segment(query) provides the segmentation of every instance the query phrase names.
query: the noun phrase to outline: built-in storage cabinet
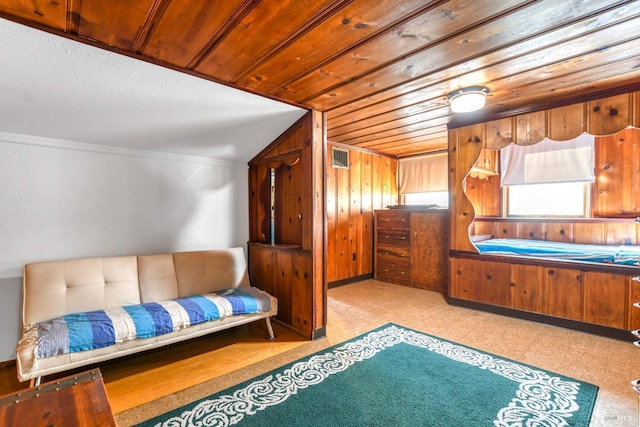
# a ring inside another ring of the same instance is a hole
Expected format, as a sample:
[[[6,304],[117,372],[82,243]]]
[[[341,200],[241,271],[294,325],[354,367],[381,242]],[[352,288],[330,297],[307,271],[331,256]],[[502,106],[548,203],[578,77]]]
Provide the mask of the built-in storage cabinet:
[[[541,266],[537,268],[542,269],[545,291],[543,298],[543,308],[541,312],[548,315],[556,317],[579,321],[583,321],[583,272],[577,269],[561,268],[549,268]]]
[[[632,303],[629,302],[629,278],[618,274],[590,271],[585,271],[584,276],[584,321],[596,324],[609,326],[619,329],[630,329],[632,325],[630,325],[628,317],[629,307]]]
[[[411,263],[411,274],[412,286],[439,292],[446,293],[447,285],[447,255],[448,241],[447,237],[448,223],[448,211],[443,210],[438,212],[434,211],[426,212],[415,211],[410,214]]]
[[[411,286],[411,252],[410,229],[410,213],[407,211],[391,210],[378,210],[374,211],[375,225],[375,271],[374,278],[378,280],[409,286]]]
[[[377,280],[446,293],[447,277],[447,232],[448,212],[443,210],[397,209],[375,210],[375,272],[374,276]]]
[[[513,259],[503,261],[489,260],[480,256],[468,256],[450,259],[451,283],[450,296],[454,298],[536,313],[624,330],[636,328],[640,328],[640,315],[630,310],[640,294],[637,284],[632,281],[632,274],[591,271],[577,268],[553,267],[519,262]]]
[[[543,312],[545,308],[546,289],[545,278],[545,269],[539,266],[533,265],[510,264],[510,291],[509,295],[511,308],[535,312]]]
[[[531,318],[544,317],[543,321],[553,321],[563,325],[588,329],[624,338],[627,330],[640,328],[640,309],[635,309],[633,303],[640,300],[640,288],[631,278],[637,277],[640,268],[635,267],[558,261],[519,257],[479,255],[470,235],[489,235],[498,238],[511,238],[608,245],[640,244],[640,191],[640,92],[632,92],[541,111],[537,111],[449,129],[450,213],[450,302],[455,303],[459,301],[504,308],[515,315],[531,313]],[[595,135],[595,181],[592,185],[589,218],[503,218],[502,193],[498,177],[482,177],[473,171],[487,156],[487,150],[498,150],[510,144],[528,145],[538,143],[545,137],[557,141],[572,139],[584,133]]]
[[[312,275],[312,258],[310,252],[294,249],[284,246],[270,246],[249,243],[249,258],[252,260],[249,273],[252,278],[260,278],[260,288],[278,297],[278,320],[289,325],[301,331],[309,330],[311,317],[313,296],[311,279]]]
[[[510,268],[509,264],[504,263],[490,264],[478,259],[462,258],[451,258],[450,275],[450,284],[449,295],[454,298],[480,302],[488,304],[507,307],[511,305],[509,280]]]
[[[249,218],[250,222],[248,249],[249,273],[252,285],[268,292],[278,298],[278,311],[277,320],[286,324],[310,338],[316,338],[325,334],[326,318],[326,285],[324,273],[324,220],[323,119],[321,113],[309,112],[279,138],[249,162]]]

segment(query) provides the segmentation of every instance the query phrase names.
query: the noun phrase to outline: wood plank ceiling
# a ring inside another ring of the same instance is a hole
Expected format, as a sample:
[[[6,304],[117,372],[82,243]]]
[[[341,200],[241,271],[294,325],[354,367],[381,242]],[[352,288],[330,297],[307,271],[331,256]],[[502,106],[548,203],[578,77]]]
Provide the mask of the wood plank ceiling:
[[[401,157],[447,148],[447,124],[452,118],[446,94],[458,88],[482,84],[490,89],[484,116],[494,116],[507,111],[524,111],[535,106],[585,96],[623,86],[632,87],[640,83],[640,1],[584,0],[283,0],[94,0],[90,1],[0,0],[0,16],[14,21],[253,92],[327,112],[329,140]]]

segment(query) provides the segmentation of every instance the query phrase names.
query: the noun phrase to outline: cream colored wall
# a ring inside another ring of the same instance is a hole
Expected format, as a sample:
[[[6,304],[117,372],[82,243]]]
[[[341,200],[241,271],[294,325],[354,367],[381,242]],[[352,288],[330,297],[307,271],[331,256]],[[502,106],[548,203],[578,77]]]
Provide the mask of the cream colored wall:
[[[117,255],[145,254],[237,246],[245,246],[248,239],[248,197],[247,166],[227,161],[173,155],[11,134],[0,133],[0,361],[15,359],[14,351],[20,330],[22,266],[26,263],[41,260]]]

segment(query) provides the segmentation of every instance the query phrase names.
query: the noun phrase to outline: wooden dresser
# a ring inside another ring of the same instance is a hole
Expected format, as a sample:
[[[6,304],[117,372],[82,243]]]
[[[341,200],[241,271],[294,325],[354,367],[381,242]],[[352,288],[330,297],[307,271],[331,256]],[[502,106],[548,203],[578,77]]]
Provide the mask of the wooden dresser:
[[[374,278],[382,281],[445,293],[447,289],[448,247],[448,220],[449,214],[448,210],[432,209],[419,209],[415,208],[407,209],[395,208],[375,211],[375,261]]]

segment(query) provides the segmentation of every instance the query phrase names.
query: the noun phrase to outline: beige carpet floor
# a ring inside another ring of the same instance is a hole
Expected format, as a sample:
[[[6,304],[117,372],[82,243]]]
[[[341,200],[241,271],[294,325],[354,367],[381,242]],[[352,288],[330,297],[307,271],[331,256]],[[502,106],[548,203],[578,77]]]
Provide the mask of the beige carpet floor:
[[[392,322],[481,350],[594,384],[600,387],[592,422],[593,427],[639,427],[639,396],[631,389],[629,381],[640,376],[640,349],[630,343],[548,325],[448,305],[441,294],[371,280],[329,289],[327,337],[287,350],[262,362],[249,365],[239,370],[218,377],[115,415],[120,426],[128,426],[178,407],[269,371],[299,358],[339,343],[387,323]],[[162,379],[158,379],[160,388]]]

